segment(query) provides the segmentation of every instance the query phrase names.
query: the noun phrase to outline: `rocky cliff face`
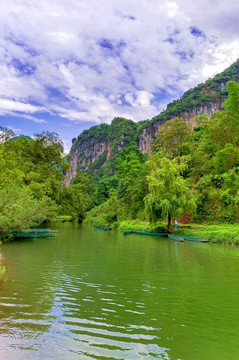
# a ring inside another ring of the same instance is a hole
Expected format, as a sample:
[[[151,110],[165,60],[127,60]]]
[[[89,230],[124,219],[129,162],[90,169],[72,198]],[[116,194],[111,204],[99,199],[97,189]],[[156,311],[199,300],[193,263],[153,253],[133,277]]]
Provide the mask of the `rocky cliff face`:
[[[112,162],[112,167],[109,171],[114,171],[114,159],[125,147],[136,144],[137,129],[140,126],[130,120],[119,118],[113,120],[111,125],[102,124],[91,128],[92,129],[87,130],[80,135],[75,140],[70,151],[69,162],[71,166],[70,170],[66,174],[64,182],[66,186],[69,186],[72,178],[75,177],[78,171],[88,171],[92,174],[98,175],[100,170],[110,161]]]
[[[139,149],[144,153],[150,153],[151,146],[156,136],[157,132],[162,125],[168,120],[172,119],[175,115],[172,115],[165,119],[156,119],[147,126],[143,128],[139,135],[138,144]],[[204,105],[193,107],[190,112],[184,112],[178,115],[182,118],[192,127],[196,126],[195,125],[195,120],[197,116],[206,114],[211,115],[216,112],[223,110],[223,100],[219,100],[219,101]]]
[[[111,156],[111,143],[107,143],[103,141],[98,141],[94,138],[90,138],[87,142],[74,147],[71,151],[69,161],[71,165],[70,169],[67,173],[65,177],[65,183],[68,187],[72,178],[74,178],[79,170],[85,171],[89,169],[90,165],[101,157],[104,156],[103,162],[102,162],[101,166],[104,166],[106,162]]]

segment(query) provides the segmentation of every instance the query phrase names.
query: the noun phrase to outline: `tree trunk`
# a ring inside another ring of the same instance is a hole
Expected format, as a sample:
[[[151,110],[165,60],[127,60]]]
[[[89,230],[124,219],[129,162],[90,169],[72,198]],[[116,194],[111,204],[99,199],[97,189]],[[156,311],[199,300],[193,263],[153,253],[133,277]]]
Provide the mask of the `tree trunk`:
[[[171,215],[172,214],[168,213],[168,226],[167,224],[168,232],[169,233],[171,234],[172,232],[172,230],[170,229],[172,221]]]

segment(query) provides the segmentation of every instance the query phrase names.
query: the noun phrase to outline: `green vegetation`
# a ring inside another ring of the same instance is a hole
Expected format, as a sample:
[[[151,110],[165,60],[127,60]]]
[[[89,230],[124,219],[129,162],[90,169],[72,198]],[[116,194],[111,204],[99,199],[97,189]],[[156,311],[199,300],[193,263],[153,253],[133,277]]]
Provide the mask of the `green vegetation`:
[[[109,178],[114,175],[119,161],[125,158],[129,152],[133,149],[137,152],[137,141],[140,129],[143,127],[139,124],[127,119],[117,117],[113,119],[111,125],[101,124],[98,126],[94,126],[87,130],[83,131],[73,143],[71,153],[77,148],[81,149],[78,155],[79,162],[85,161],[83,162],[80,169],[85,171],[97,181],[103,177]],[[96,143],[99,144],[99,149],[101,148],[100,144],[103,144],[104,148],[101,154],[97,158],[96,160],[92,159],[91,151],[91,147],[94,147]],[[110,153],[110,157],[108,160],[106,148]]]
[[[196,204],[192,193],[186,183],[186,181],[181,174],[187,169],[187,163],[184,158],[170,160],[164,157],[159,152],[148,161],[149,174],[146,178],[148,183],[148,194],[145,198],[145,209],[151,222],[155,223],[158,219],[167,218],[168,220],[168,232],[171,232],[171,226],[172,220],[182,215],[186,210],[190,212],[194,213],[196,209]]]
[[[162,121],[167,120],[174,117],[180,116],[184,112],[189,112],[192,108],[209,105],[212,102],[220,101],[223,102],[226,98],[228,94],[228,90],[226,86],[227,82],[232,81],[239,81],[239,61],[237,61],[224,71],[213,78],[208,80],[204,83],[200,84],[194,88],[189,90],[179,99],[172,102],[168,104],[167,109],[160,114],[154,117],[153,121],[158,120]]]
[[[90,182],[87,176],[79,174],[71,188],[63,188],[63,181],[64,177],[63,172],[69,170],[69,164],[64,160],[62,143],[58,138],[57,134],[48,132],[40,134],[36,134],[34,139],[23,136],[13,137],[13,133],[1,127],[0,160],[0,238],[5,241],[11,238],[11,229],[24,229],[38,226],[44,221],[55,217],[56,213],[70,215],[74,217],[83,218],[86,211],[94,205],[93,199],[95,188],[93,182]]]
[[[69,222],[71,222],[75,219],[70,215],[57,215],[56,218],[56,220],[62,222],[66,221]]]
[[[1,265],[0,266],[0,281],[3,279],[6,272],[6,270],[5,266]]]
[[[208,239],[210,242],[215,243],[235,245],[239,245],[239,228],[238,224],[231,225],[227,224],[218,224],[214,225],[202,224],[199,225],[190,223],[192,224],[186,225],[181,225],[178,230],[177,235],[186,235],[199,237]]]
[[[167,221],[168,232],[172,231],[172,220],[176,219],[181,224],[192,221],[199,224],[212,223],[220,224],[224,223],[233,224],[239,222],[239,120],[239,84],[230,81],[227,86],[228,98],[225,103],[225,112],[214,114],[211,118],[204,116],[198,119],[198,126],[193,130],[179,117],[166,122],[159,131],[152,147],[153,155],[148,158],[131,148],[125,157],[118,158],[115,175],[111,179],[114,184],[107,193],[107,197],[88,213],[86,221],[95,225],[112,225],[120,229],[129,229],[153,232],[158,227],[159,221]],[[230,243],[238,244],[238,228],[229,229],[221,228],[218,224],[218,228],[205,228],[198,230],[199,225],[195,228],[183,228],[179,226],[178,234],[181,234],[208,238],[211,242]]]

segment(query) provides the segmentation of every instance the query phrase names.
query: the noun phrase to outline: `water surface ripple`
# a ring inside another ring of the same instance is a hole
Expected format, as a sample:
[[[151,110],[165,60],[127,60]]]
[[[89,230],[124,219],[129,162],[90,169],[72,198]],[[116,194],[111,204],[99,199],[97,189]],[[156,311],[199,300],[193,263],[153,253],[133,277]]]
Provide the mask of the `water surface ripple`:
[[[238,360],[239,354],[237,335],[239,328],[238,306],[239,294],[239,249],[205,244],[176,243],[164,238],[150,238],[136,235],[124,236],[119,232],[106,232],[96,231],[89,227],[76,224],[65,223],[54,226],[60,229],[56,238],[16,242],[4,245],[2,251],[7,268],[7,280],[0,285],[0,360],[69,359],[118,359],[213,360],[224,359],[231,360]]]

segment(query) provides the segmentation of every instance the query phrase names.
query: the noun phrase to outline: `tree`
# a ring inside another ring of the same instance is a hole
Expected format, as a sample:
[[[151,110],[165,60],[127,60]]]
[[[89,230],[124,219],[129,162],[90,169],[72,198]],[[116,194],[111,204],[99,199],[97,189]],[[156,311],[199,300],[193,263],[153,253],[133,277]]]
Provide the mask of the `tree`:
[[[158,131],[155,142],[153,143],[152,148],[153,152],[158,152],[156,151],[163,150],[164,157],[173,158],[178,157],[189,154],[190,150],[190,143],[192,139],[193,132],[188,123],[181,118],[176,117],[166,122]]]
[[[57,202],[59,206],[59,213],[62,215],[70,215],[74,218],[78,218],[79,222],[84,218],[86,211],[90,210],[94,206],[96,202],[96,188],[92,178],[83,172],[79,172],[72,180],[70,187],[63,187],[59,198]]]
[[[172,220],[182,215],[185,211],[194,212],[196,208],[196,204],[192,193],[186,183],[186,180],[180,175],[187,167],[187,163],[182,161],[184,159],[181,159],[180,164],[176,159],[170,160],[166,158],[160,158],[160,155],[156,154],[147,163],[149,171],[147,178],[149,193],[145,198],[145,203],[146,213],[148,214],[150,222],[156,222],[159,218],[163,219],[167,217],[168,225],[168,232],[171,232],[170,228]]]
[[[63,150],[62,144],[55,133],[48,133],[37,134],[35,139],[24,136],[10,137],[10,133],[4,132],[7,134],[4,141],[0,145],[0,234],[5,234],[12,229],[32,227],[38,224],[52,215],[52,211],[56,209],[56,200],[59,199],[62,190],[63,172],[63,165],[64,159],[62,158]]]
[[[132,152],[127,155],[125,160],[124,160],[118,165],[117,170],[116,178],[118,181],[117,193],[118,197],[124,205],[125,213],[135,218],[138,212],[144,209],[144,198],[147,192],[146,175],[146,168],[145,163],[143,157],[134,152]]]
[[[224,105],[226,112],[215,113],[211,118],[209,122],[209,128],[211,133],[210,136],[213,140],[218,150],[222,149],[225,145],[231,143],[234,147],[239,147],[239,84],[233,81],[229,81],[227,84],[228,95],[228,99],[225,100]]]
[[[54,200],[59,198],[62,186],[63,177],[63,172],[68,166],[63,157],[63,148],[62,143],[56,133],[44,132],[41,134],[36,134],[34,139],[24,136],[19,136],[11,139],[0,145],[0,179],[12,177],[16,178],[29,187],[36,198],[40,199],[44,196],[47,196]]]
[[[216,153],[214,158],[215,168],[216,173],[220,174],[228,171],[234,167],[235,166],[239,166],[239,148],[235,148],[232,144],[226,144],[224,148]]]
[[[6,187],[1,184],[0,193],[0,236],[8,235],[11,229],[23,229],[35,226],[39,224],[50,216],[53,215],[56,209],[55,204],[48,197],[44,197],[40,200],[34,199],[30,190],[28,187],[21,185],[17,182],[9,182]]]
[[[3,143],[7,141],[11,138],[15,136],[15,133],[11,130],[5,127],[0,126],[0,143]]]

